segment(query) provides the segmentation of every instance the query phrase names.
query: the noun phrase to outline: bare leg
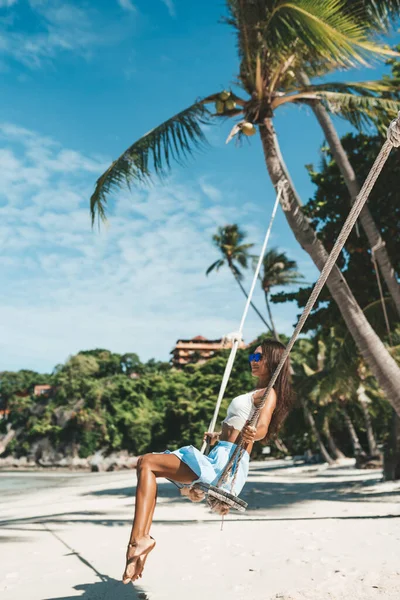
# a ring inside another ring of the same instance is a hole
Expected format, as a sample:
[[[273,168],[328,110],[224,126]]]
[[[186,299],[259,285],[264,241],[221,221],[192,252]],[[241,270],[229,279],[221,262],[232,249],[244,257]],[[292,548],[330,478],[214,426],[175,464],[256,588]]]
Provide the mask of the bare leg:
[[[153,518],[154,513],[156,505],[156,501],[155,499],[153,506],[153,508],[149,516],[148,522],[146,526],[146,536],[149,536],[152,541],[153,539],[153,545],[152,549],[154,549],[156,543],[154,539],[150,535],[150,529],[152,524]],[[147,558],[148,554],[139,557],[138,562],[137,576],[136,579],[142,577],[142,575]]]
[[[150,538],[149,533],[155,506],[157,490],[156,477],[166,477],[182,483],[192,483],[198,476],[174,454],[147,454],[139,459],[137,467],[138,480],[136,494],[135,514],[127,554],[127,563],[123,578],[125,584],[137,578],[142,568],[142,561],[138,560],[140,556],[144,559],[154,546],[154,541]]]

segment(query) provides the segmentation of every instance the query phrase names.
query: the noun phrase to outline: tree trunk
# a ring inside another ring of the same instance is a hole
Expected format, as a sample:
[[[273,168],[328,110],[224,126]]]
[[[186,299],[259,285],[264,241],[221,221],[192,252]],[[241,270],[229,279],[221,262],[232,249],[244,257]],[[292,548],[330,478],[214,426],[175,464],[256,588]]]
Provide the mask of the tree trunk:
[[[344,417],[345,423],[347,427],[349,432],[354,454],[356,458],[360,456],[366,457],[366,454],[362,447],[356,431],[349,414],[346,408],[342,404],[341,409]]]
[[[360,383],[357,389],[357,398],[360,404],[363,413],[366,429],[368,445],[369,452],[370,456],[379,456],[380,454],[377,446],[373,429],[372,425],[371,416],[368,409],[368,405],[370,401],[365,391],[364,385]]]
[[[253,309],[263,322],[271,333],[272,333],[272,331],[271,327],[264,318],[260,312],[251,300],[250,304]],[[248,299],[248,295],[240,280],[233,270],[232,271],[232,272],[240,288],[247,299]]]
[[[400,316],[400,285],[378,228],[370,212],[367,204],[365,204],[359,216],[359,220],[367,237],[371,249],[375,249],[374,251],[375,257],[394,303]],[[361,189],[347,155],[331,119],[327,111],[321,102],[314,102],[311,107],[319,122],[326,138],[333,156],[343,177],[351,198],[351,202],[354,202]],[[300,82],[306,85],[310,85],[310,81],[308,77],[305,73],[300,72],[298,75]]]
[[[286,445],[280,437],[278,437],[274,439],[274,442],[277,449],[281,452],[286,455],[288,455],[290,454],[288,449]]]
[[[327,285],[332,296],[336,302],[347,326],[356,343],[361,354],[364,358],[396,412],[400,415],[400,369],[368,322],[339,269],[335,264],[327,281]],[[287,220],[296,238],[305,251],[309,254],[316,266],[321,271],[328,257],[326,250],[298,204],[290,186],[285,186],[281,198],[281,205]],[[278,157],[277,149],[278,143],[271,119],[266,118],[260,132],[268,171],[275,188],[280,181],[287,181],[284,171]]]
[[[385,448],[384,457],[384,477],[386,481],[400,480],[400,419],[397,414],[393,411],[390,435]]]
[[[309,409],[305,401],[301,399],[301,402],[305,416],[305,417],[309,424],[313,434],[316,439],[321,453],[324,459],[327,463],[331,465],[335,462],[329,454],[323,442],[316,425],[313,415]]]
[[[346,457],[342,451],[338,448],[330,430],[329,420],[328,417],[325,417],[323,425],[323,432],[327,440],[328,445],[330,452],[335,459],[342,459]]]
[[[271,310],[269,301],[268,294],[267,292],[263,292],[265,293],[266,305],[272,328],[273,335],[276,341],[280,341],[280,339],[276,329]]]
[[[6,450],[9,443],[13,440],[16,435],[16,431],[10,428],[9,428],[7,433],[4,435],[0,441],[0,455],[4,453]]]

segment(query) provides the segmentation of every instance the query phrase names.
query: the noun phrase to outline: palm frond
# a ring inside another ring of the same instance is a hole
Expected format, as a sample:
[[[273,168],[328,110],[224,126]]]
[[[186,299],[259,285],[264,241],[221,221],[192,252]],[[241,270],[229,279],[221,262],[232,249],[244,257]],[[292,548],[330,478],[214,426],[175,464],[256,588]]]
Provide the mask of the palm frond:
[[[386,80],[369,81],[351,82],[329,82],[318,84],[312,84],[308,86],[304,86],[303,88],[298,88],[298,92],[317,92],[324,91],[344,93],[350,93],[355,92],[366,95],[373,93],[381,94],[382,93],[389,94],[398,92],[398,88],[395,82],[390,79]]]
[[[328,111],[345,119],[359,130],[372,125],[381,132],[385,131],[390,121],[396,117],[400,107],[400,102],[395,98],[393,88],[390,83],[380,81],[376,82],[340,83],[335,82],[303,87],[299,92],[277,96],[272,103],[273,110],[287,103],[307,103],[319,100],[323,102]],[[373,92],[385,94],[390,97],[373,96]]]
[[[357,3],[357,11],[356,16],[364,23],[368,23],[372,30],[380,32],[387,30],[395,21],[400,12],[400,0],[365,0]],[[348,0],[345,7],[352,12],[354,12],[354,0]]]
[[[372,96],[361,95],[357,95],[349,93],[329,92],[319,92],[318,95],[330,112],[344,118],[360,131],[368,126],[372,125],[382,132],[386,129],[390,121],[396,117],[400,107],[400,102],[394,100]]]
[[[377,57],[393,56],[397,54],[392,50],[369,41],[367,36],[368,27],[345,9],[346,3],[342,0],[288,0],[281,0],[275,3],[275,7],[269,16],[263,32],[263,38],[269,45],[292,46],[296,39],[307,48],[309,53],[334,63],[339,66],[350,67],[360,64],[367,65],[371,53]]]
[[[236,260],[243,268],[247,268],[248,262],[248,257],[246,253],[240,252],[242,253],[235,253],[233,256],[234,260]]]
[[[246,251],[255,246],[254,245],[253,243],[245,243],[247,244],[242,244],[237,246],[235,250],[237,252],[248,252]]]
[[[207,276],[215,269],[217,272],[225,263],[225,261],[221,259],[217,259],[212,265],[210,265],[206,271],[206,276]]]
[[[207,142],[201,126],[210,122],[211,114],[204,105],[207,102],[211,102],[214,96],[211,96],[192,105],[150,131],[127,149],[97,180],[95,190],[90,199],[90,207],[93,223],[97,215],[100,220],[105,220],[108,196],[125,185],[129,187],[134,182],[140,183],[147,182],[151,177],[152,169],[158,177],[164,175],[170,168],[172,159],[180,164],[191,155],[194,149],[199,148]]]
[[[240,61],[240,71],[239,78],[242,86],[251,94],[256,88],[256,80],[260,73],[257,74],[257,54],[260,49],[259,44],[259,23],[264,21],[268,12],[268,3],[264,0],[253,0],[249,1],[239,0],[226,0],[227,7],[230,16],[224,20],[236,30],[237,38],[237,45]]]

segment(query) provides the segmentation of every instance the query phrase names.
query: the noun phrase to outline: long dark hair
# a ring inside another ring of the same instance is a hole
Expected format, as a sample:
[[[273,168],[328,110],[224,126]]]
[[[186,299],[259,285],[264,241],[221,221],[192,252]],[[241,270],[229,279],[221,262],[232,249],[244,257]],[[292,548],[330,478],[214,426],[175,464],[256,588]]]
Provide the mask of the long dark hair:
[[[291,383],[291,371],[289,358],[287,358],[274,386],[277,397],[276,406],[272,416],[267,435],[261,441],[265,443],[270,440],[275,438],[294,404],[295,397]],[[266,364],[268,369],[268,378],[266,385],[280,362],[285,347],[281,342],[267,338],[261,342],[263,360]]]

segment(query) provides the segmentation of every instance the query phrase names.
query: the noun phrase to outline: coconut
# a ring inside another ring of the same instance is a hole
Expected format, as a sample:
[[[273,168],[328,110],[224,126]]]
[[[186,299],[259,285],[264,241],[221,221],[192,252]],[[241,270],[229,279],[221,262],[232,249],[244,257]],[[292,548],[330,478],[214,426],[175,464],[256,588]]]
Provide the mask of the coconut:
[[[218,114],[223,114],[224,112],[224,103],[222,100],[217,100],[215,103],[215,107],[217,115]]]
[[[242,122],[241,128],[242,132],[247,136],[251,136],[255,134],[256,133],[256,129],[254,125],[253,124],[248,122],[244,122],[243,124]]]
[[[223,102],[227,100],[230,96],[231,95],[229,91],[223,90],[219,95],[220,100],[224,101]]]
[[[236,102],[231,98],[230,98],[225,102],[225,106],[226,110],[231,111],[235,109],[236,107]]]

